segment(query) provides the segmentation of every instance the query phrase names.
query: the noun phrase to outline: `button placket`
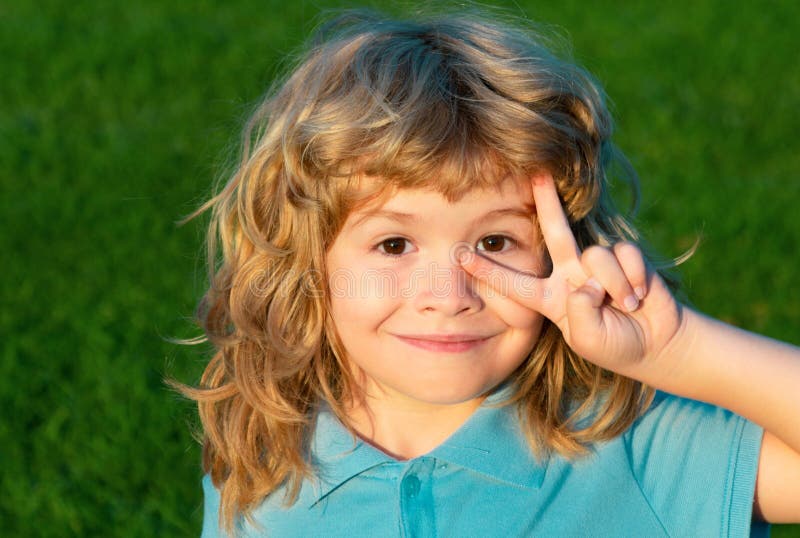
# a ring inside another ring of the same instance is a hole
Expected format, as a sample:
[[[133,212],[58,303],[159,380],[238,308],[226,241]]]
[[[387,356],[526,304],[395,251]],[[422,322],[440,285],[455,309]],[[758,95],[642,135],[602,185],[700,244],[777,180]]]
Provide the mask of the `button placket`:
[[[402,525],[404,537],[430,537],[435,536],[435,518],[432,494],[432,484],[433,472],[436,461],[432,458],[423,457],[410,461],[406,471],[403,475],[399,485]]]

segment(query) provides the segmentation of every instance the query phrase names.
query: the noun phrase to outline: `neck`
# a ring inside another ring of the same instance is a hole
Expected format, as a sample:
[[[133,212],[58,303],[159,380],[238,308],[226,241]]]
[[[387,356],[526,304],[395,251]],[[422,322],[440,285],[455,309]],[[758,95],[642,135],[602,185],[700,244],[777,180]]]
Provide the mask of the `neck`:
[[[455,404],[431,404],[384,395],[380,398],[369,396],[361,403],[350,407],[347,411],[347,417],[361,438],[393,458],[400,460],[412,459],[428,453],[441,444],[457,430],[475,411],[486,397],[481,397]]]

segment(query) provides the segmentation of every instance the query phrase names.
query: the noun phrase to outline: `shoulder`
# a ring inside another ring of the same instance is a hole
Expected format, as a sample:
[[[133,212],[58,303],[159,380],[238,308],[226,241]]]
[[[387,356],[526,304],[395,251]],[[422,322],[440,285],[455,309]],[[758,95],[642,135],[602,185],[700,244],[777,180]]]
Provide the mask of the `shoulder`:
[[[759,426],[724,408],[658,391],[652,403],[634,423],[624,435],[632,448],[641,450],[682,451],[701,450],[698,456],[711,451],[716,458],[736,448],[750,449],[760,444],[763,431]]]
[[[658,391],[652,404],[624,435],[631,469],[645,495],[665,520],[674,520],[694,518],[702,525],[722,525],[719,531],[725,535],[749,535],[754,491],[763,431],[761,427],[726,409]]]
[[[202,480],[202,485],[204,497],[204,512],[203,519],[202,538],[214,538],[223,537],[219,524],[219,517],[220,497],[219,492],[212,482],[210,475],[206,474]]]
[[[748,474],[752,473],[754,479],[763,431],[761,427],[726,409],[699,401],[684,398],[658,391],[652,404],[624,435],[635,474],[644,480],[654,472],[662,476],[666,472],[694,473],[697,479],[721,469],[732,473],[738,464],[738,474],[727,479],[742,478],[743,465],[747,465]]]

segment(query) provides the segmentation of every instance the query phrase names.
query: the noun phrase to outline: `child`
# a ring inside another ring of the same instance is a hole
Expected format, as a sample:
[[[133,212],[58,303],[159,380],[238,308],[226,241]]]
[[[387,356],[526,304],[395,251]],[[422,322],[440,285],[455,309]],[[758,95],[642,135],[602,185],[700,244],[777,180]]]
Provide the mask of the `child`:
[[[408,23],[349,13],[327,28],[293,73],[263,103],[248,124],[240,167],[222,190],[200,210],[212,208],[209,261],[213,281],[198,310],[205,332],[217,350],[198,387],[182,390],[198,402],[204,430],[205,535],[334,536],[744,536],[769,531],[763,521],[800,521],[800,352],[795,348],[711,320],[675,301],[671,283],[641,254],[639,236],[612,206],[605,173],[616,153],[610,143],[611,122],[600,89],[583,70],[555,58],[530,34],[481,17],[453,16]]]

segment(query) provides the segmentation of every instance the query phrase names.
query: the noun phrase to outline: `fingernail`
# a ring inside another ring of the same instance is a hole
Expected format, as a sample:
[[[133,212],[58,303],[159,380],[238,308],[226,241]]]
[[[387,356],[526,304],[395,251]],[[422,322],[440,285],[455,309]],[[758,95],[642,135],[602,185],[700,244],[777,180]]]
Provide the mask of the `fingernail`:
[[[590,277],[584,284],[594,288],[598,291],[602,292],[606,292],[605,291],[601,284],[594,277]]]
[[[639,305],[639,301],[636,296],[630,295],[624,299],[624,305],[627,311],[631,312],[637,309],[638,305]]]
[[[634,291],[639,300],[643,299],[645,296],[645,291],[643,287],[635,287]]]

